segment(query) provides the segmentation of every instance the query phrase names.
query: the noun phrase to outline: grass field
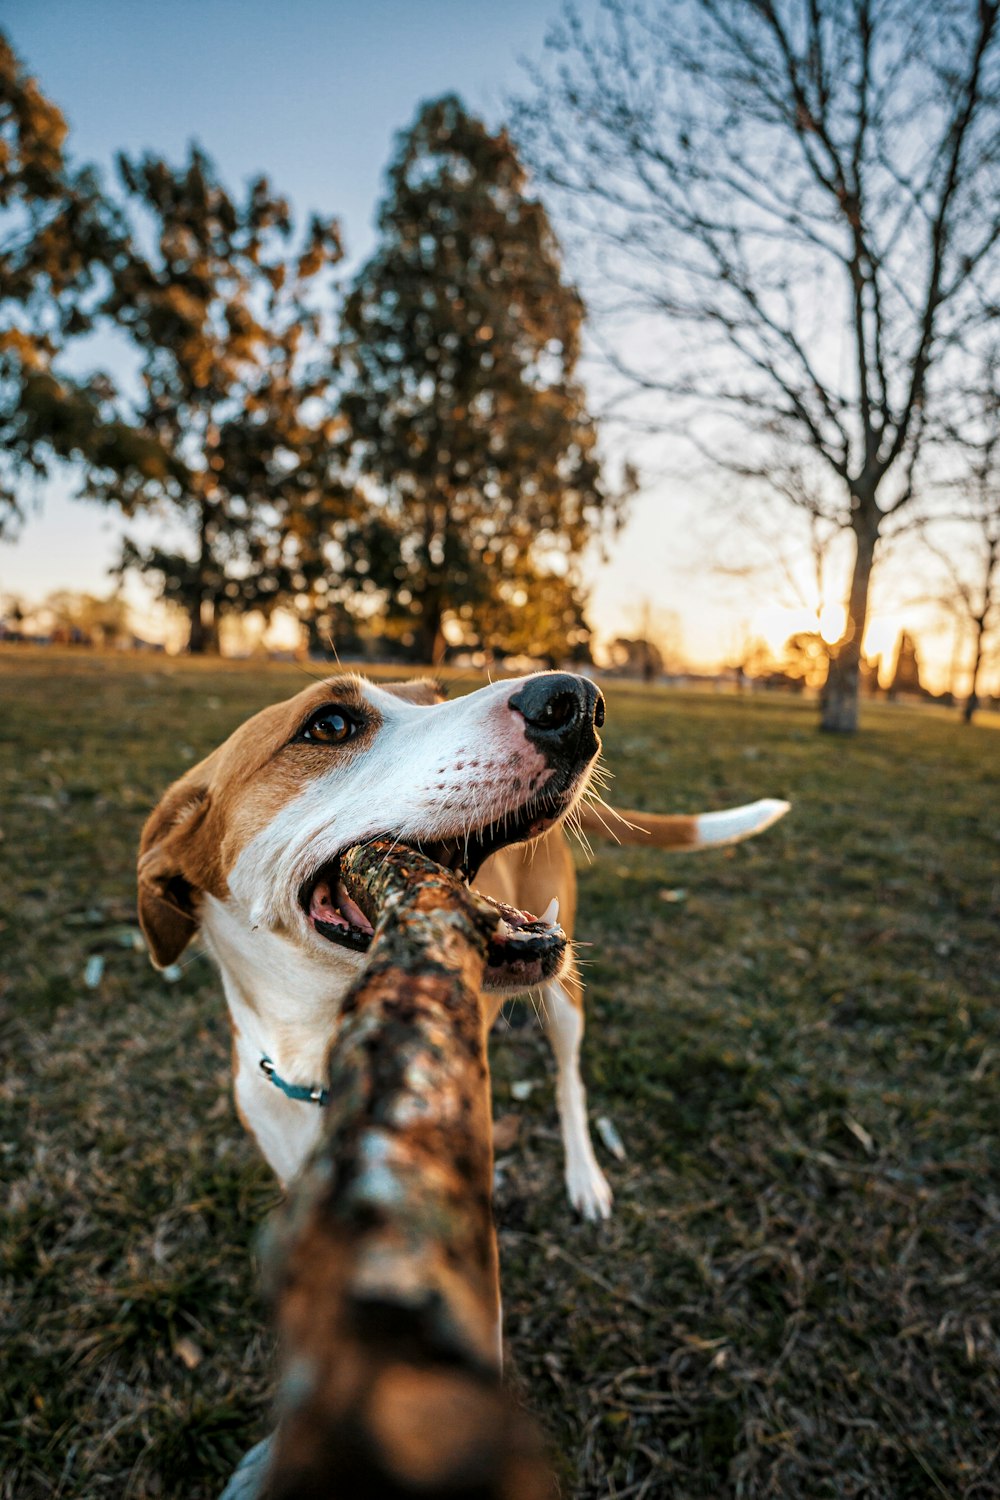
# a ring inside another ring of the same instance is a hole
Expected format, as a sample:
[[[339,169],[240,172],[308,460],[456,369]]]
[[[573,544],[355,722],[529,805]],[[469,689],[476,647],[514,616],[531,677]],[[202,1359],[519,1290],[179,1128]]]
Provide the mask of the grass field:
[[[580,876],[590,1018],[585,1055],[592,1115],[609,1115],[629,1148],[626,1163],[606,1162],[617,1197],[614,1221],[601,1229],[575,1223],[565,1203],[547,1049],[532,1021],[493,1038],[495,1113],[520,1119],[498,1197],[508,1351],[517,1383],[553,1440],[567,1497],[1000,1497],[1000,1198],[997,971],[1000,900],[1000,735],[916,710],[873,705],[855,742],[822,740],[808,704],[617,689],[610,689],[606,747],[618,803],[681,812],[780,794],[795,802],[791,817],[756,844],[688,859],[606,846]],[[139,825],[163,787],[252,710],[303,685],[299,669],[13,652],[0,653],[3,860],[0,1000],[3,1221],[0,1231],[0,1495],[5,1500],[81,1497],[214,1497],[242,1451],[268,1428],[272,1351],[254,1263],[255,1236],[277,1193],[236,1121],[228,1090],[228,1034],[219,987],[206,959],[189,954],[175,983],[154,972],[136,942],[133,871]],[[526,1102],[514,1102],[512,1082],[536,1083]]]

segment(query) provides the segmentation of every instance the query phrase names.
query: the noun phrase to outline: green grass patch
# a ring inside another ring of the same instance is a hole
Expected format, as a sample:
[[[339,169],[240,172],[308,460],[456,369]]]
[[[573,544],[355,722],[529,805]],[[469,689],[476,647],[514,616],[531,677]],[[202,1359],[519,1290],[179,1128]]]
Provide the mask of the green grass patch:
[[[936,713],[882,705],[866,707],[862,735],[848,743],[819,737],[808,704],[612,687],[605,744],[618,804],[690,812],[777,794],[795,803],[791,817],[755,844],[687,858],[604,845],[592,866],[581,856],[580,935],[589,993],[585,1063],[592,1115],[609,1114],[629,1149],[626,1163],[605,1162],[617,1196],[614,1221],[599,1229],[575,1223],[565,1203],[548,1052],[532,1017],[492,1040],[496,1112],[522,1116],[498,1197],[506,1322],[516,1383],[553,1438],[566,1496],[589,1497],[985,1497],[1000,1494],[1000,1362],[997,943],[1000,908],[1000,737]],[[229,1035],[220,988],[206,959],[189,953],[179,981],[168,984],[135,946],[134,851],[142,820],[167,783],[255,710],[305,684],[299,668],[0,651],[0,776],[4,881],[0,890],[0,1145],[5,1189],[0,1230],[0,1498],[215,1497],[239,1454],[268,1428],[274,1370],[253,1245],[277,1192],[235,1119],[229,1092]],[[518,1104],[510,1084],[528,1078],[539,1086]],[[83,978],[92,958],[104,961],[94,989]]]

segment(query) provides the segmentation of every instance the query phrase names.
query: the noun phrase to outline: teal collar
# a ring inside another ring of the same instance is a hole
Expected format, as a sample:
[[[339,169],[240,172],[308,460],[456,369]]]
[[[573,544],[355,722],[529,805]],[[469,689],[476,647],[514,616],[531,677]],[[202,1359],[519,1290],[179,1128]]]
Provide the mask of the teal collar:
[[[287,1083],[276,1072],[273,1064],[267,1056],[262,1054],[259,1065],[263,1074],[289,1098],[296,1101],[314,1103],[324,1107],[329,1101],[329,1090],[323,1087]]]

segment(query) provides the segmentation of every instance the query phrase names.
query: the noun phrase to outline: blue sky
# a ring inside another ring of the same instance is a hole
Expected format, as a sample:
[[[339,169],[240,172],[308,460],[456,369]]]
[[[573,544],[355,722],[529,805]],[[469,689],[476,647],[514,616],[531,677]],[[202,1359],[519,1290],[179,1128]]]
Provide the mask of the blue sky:
[[[312,208],[341,215],[351,252],[362,256],[370,246],[372,214],[395,132],[409,123],[420,99],[452,89],[494,121],[501,117],[504,91],[518,83],[520,54],[539,54],[547,28],[559,12],[558,0],[369,0],[369,4],[324,0],[100,0],[0,0],[0,19],[17,49],[70,120],[74,154],[106,164],[120,148],[134,153],[150,146],[171,157],[181,156],[191,138],[201,141],[231,182],[265,171],[303,214]]]

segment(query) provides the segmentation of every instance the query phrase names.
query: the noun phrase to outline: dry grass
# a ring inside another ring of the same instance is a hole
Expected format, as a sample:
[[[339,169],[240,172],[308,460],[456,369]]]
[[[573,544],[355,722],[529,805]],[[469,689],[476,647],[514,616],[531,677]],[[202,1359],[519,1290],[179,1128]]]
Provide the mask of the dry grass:
[[[532,1022],[493,1040],[496,1112],[521,1117],[498,1200],[509,1348],[518,1381],[558,1448],[567,1497],[983,1497],[1000,1495],[997,919],[1000,914],[999,743],[995,733],[907,709],[871,708],[864,734],[848,745],[820,739],[807,705],[615,690],[610,695],[607,748],[620,802],[681,811],[773,794],[794,800],[794,815],[755,845],[687,860],[608,847],[582,880],[590,1017],[586,1061],[593,1114],[610,1114],[629,1147],[626,1164],[610,1163],[617,1216],[601,1230],[574,1223],[563,1200],[547,1051]],[[228,1093],[228,1033],[218,986],[206,960],[191,956],[175,985],[153,972],[134,944],[133,849],[144,813],[168,781],[251,710],[301,685],[298,670],[12,652],[0,654],[3,862],[0,1004],[3,1181],[0,1402],[0,1497],[215,1497],[238,1455],[267,1428],[271,1355],[253,1260],[254,1236],[276,1194],[234,1117]],[[526,1104],[512,1101],[512,1081],[538,1081]],[[88,958],[105,960],[96,989],[83,984]]]

